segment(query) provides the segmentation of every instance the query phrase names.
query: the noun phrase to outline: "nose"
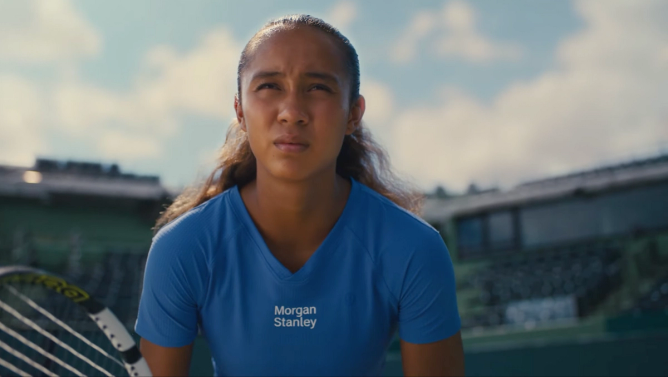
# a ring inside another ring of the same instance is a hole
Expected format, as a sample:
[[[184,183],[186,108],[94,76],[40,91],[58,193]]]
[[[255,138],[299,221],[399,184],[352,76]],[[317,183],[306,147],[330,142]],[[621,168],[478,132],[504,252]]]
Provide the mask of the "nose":
[[[278,119],[279,123],[287,125],[303,125],[308,123],[309,119],[306,107],[305,99],[297,92],[293,91],[284,97],[284,101],[282,101],[281,108],[278,115]]]

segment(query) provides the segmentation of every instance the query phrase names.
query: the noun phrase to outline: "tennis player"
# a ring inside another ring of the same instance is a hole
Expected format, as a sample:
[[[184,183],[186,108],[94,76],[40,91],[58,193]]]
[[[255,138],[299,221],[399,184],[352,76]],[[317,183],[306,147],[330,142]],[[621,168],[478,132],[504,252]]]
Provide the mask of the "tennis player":
[[[304,14],[273,20],[254,35],[243,50],[238,67],[238,91],[234,103],[237,118],[230,127],[216,167],[203,186],[190,189],[179,196],[158,221],[157,232],[150,249],[136,327],[141,339],[141,350],[155,376],[182,376],[188,374],[193,344],[199,330],[209,344],[216,375],[381,375],[390,343],[398,329],[405,375],[464,375],[464,365],[453,269],[447,248],[437,231],[417,217],[420,195],[396,178],[388,169],[386,156],[361,123],[366,102],[359,92],[360,74],[357,54],[349,40],[324,21]]]

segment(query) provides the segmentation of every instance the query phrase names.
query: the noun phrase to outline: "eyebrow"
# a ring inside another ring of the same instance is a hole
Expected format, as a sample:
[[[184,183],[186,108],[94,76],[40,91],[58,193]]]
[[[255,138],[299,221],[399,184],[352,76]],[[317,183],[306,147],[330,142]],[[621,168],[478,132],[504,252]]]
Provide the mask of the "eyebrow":
[[[304,74],[306,77],[317,78],[327,81],[335,82],[337,85],[340,84],[339,80],[336,76],[329,73],[323,72],[311,71]],[[277,71],[260,71],[256,73],[251,77],[251,82],[263,78],[280,77],[285,75],[281,72]]]
[[[332,81],[338,84],[339,84],[339,82],[338,78],[334,75],[328,73],[322,72],[307,72],[305,75],[308,77],[314,78],[318,78],[327,81]]]
[[[279,76],[283,75],[280,72],[276,71],[259,71],[261,72],[257,72],[251,77],[251,81],[253,81],[262,78],[267,78]]]

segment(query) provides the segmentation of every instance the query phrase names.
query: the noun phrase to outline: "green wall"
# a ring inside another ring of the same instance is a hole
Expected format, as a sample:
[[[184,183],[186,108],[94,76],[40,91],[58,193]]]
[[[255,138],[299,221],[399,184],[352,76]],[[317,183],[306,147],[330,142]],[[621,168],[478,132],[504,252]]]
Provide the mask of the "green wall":
[[[77,232],[81,237],[80,247],[83,262],[95,263],[103,251],[112,250],[133,251],[143,253],[147,253],[152,237],[152,224],[142,219],[139,213],[128,208],[98,207],[83,202],[76,206],[53,205],[33,200],[9,199],[0,199],[0,251],[3,255],[0,262],[8,263],[8,253],[14,246],[14,237],[17,231],[30,232],[29,243],[37,255],[37,259],[42,267],[58,270],[66,261],[71,248],[71,235]]]
[[[646,376],[668,376],[668,331],[638,335],[610,335],[595,337],[583,337],[544,344],[539,341],[517,343],[513,342],[493,347],[468,347],[465,341],[466,376]],[[196,339],[191,367],[191,376],[212,376],[212,369],[209,351],[204,338]],[[388,354],[384,376],[402,376],[400,352],[394,351]]]

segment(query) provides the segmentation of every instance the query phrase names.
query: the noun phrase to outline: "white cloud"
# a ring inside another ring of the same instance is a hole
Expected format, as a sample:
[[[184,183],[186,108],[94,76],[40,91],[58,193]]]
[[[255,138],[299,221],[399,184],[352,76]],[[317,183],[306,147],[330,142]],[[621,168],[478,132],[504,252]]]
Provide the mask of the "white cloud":
[[[388,146],[391,141],[391,135],[389,132],[389,127],[392,121],[395,105],[394,95],[390,87],[378,81],[368,79],[364,79],[361,83],[360,93],[363,95],[366,101],[366,109],[362,119],[365,127],[370,130],[375,139],[385,146]]]
[[[208,32],[194,50],[182,56],[178,55],[168,47],[158,47],[147,54],[146,63],[148,70],[154,70],[153,74],[146,77],[141,77],[138,83],[138,94],[149,103],[157,108],[166,107],[176,108],[198,114],[223,119],[229,118],[232,113],[233,96],[236,91],[236,74],[238,61],[242,47],[233,37],[230,31],[225,26]]]
[[[105,130],[101,136],[98,146],[100,154],[106,158],[120,160],[134,160],[159,157],[162,152],[162,147],[158,139],[150,135],[142,135],[135,133],[131,134],[117,130]]]
[[[443,12],[444,24],[447,30],[434,44],[435,49],[441,56],[448,57],[458,57],[473,62],[479,63],[497,60],[518,60],[522,54],[521,48],[517,45],[504,42],[494,42],[479,34],[476,28],[476,16],[474,11],[469,4],[462,1],[455,1],[447,4]]]
[[[665,46],[660,54],[659,59],[660,64],[667,65],[668,65],[668,46],[666,46],[666,48]]]
[[[21,77],[5,75],[0,78],[0,162],[27,165],[33,164],[36,154],[49,153],[49,146],[44,134],[48,127],[78,142],[94,146],[103,157],[126,163],[144,159],[159,158],[164,151],[162,145],[180,130],[183,115],[190,114],[221,121],[221,127],[226,127],[233,114],[233,97],[236,90],[236,68],[241,47],[226,28],[222,27],[206,33],[192,50],[181,53],[168,46],[157,46],[146,53],[140,70],[130,90],[122,92],[110,90],[87,83],[78,77],[76,64],[67,64],[70,73],[39,87]],[[97,44],[85,43],[86,36],[77,45],[76,38],[67,39],[68,33],[88,33],[88,29],[79,26],[89,24],[83,19],[74,19],[77,14],[68,2],[58,1],[47,4],[40,2],[24,3],[24,7],[0,1],[0,17],[3,21],[16,17],[20,20],[9,26],[0,24],[0,39],[18,41],[24,38],[26,44],[35,43],[34,49],[20,50],[0,46],[0,57],[38,61],[70,59],[74,63],[84,55],[95,51]],[[55,53],[47,49],[41,49],[41,45],[51,45],[63,49]],[[61,23],[69,24],[69,29],[61,24],[62,30],[56,30]],[[47,16],[46,11],[54,12]]]
[[[232,113],[233,96],[236,91],[236,65],[241,48],[226,29],[222,28],[212,31],[202,38],[201,43],[190,52],[180,55],[169,46],[158,46],[147,52],[144,59],[143,72],[138,75],[132,90],[126,93],[117,93],[85,84],[77,80],[67,81],[60,84],[55,93],[61,122],[66,129],[81,130],[111,121],[119,121],[134,127],[152,130],[167,135],[175,132],[177,113],[184,112],[221,119],[229,118]]]
[[[347,29],[350,25],[357,17],[357,7],[355,3],[348,0],[343,0],[345,1],[340,1],[333,6],[328,13],[329,15],[325,21],[329,23],[338,29],[343,31]]]
[[[39,86],[20,77],[6,74],[0,76],[0,160],[8,164],[29,166],[33,164],[35,155],[39,153],[44,153],[48,151],[44,133],[44,102]]]
[[[516,44],[500,41],[493,41],[480,34],[476,27],[476,13],[469,3],[459,0],[446,2],[440,14],[425,10],[417,12],[413,17],[408,27],[394,45],[390,55],[395,62],[404,63],[412,61],[417,56],[417,48],[423,40],[433,37],[433,41],[429,50],[444,58],[460,58],[470,62],[483,63],[498,60],[518,60],[522,55],[522,49]]]
[[[393,61],[401,63],[406,63],[414,59],[417,54],[417,47],[418,43],[436,29],[437,25],[437,18],[431,11],[418,11],[412,18],[407,30],[404,31],[393,47],[390,53]]]
[[[236,67],[241,47],[226,28],[220,28],[207,33],[193,50],[179,55],[171,46],[157,46],[146,53],[143,62],[142,72],[136,77],[132,90],[125,92],[114,92],[84,83],[75,78],[60,82],[53,92],[53,99],[61,129],[76,137],[92,138],[106,156],[124,160],[157,157],[162,151],[158,143],[174,135],[180,127],[179,115],[192,114],[227,121],[233,114],[233,97],[236,90]],[[147,149],[143,152],[137,151],[142,145]]]
[[[23,1],[0,0],[0,61],[5,60],[26,63],[37,63],[59,61],[66,61],[97,54],[101,48],[101,40],[97,32],[88,21],[79,14],[70,1],[66,0],[27,0]]]
[[[366,122],[379,126],[391,119],[391,116],[394,109],[394,95],[391,89],[386,85],[380,82],[373,80],[364,80],[361,84],[360,93],[365,97],[366,103],[366,109],[363,118]]]
[[[668,2],[580,1],[575,7],[586,23],[586,28],[562,42],[557,51],[558,67],[531,81],[516,83],[505,90],[488,106],[471,96],[454,90],[445,90],[442,106],[411,108],[399,113],[394,127],[392,155],[401,171],[408,172],[426,186],[442,181],[457,189],[464,189],[472,179],[482,185],[512,185],[522,180],[564,173],[610,160],[616,160],[640,151],[656,151],[661,143],[668,143],[668,66],[662,54],[668,44],[668,33],[664,20],[668,18]],[[462,17],[456,24],[463,28],[469,21]]]

